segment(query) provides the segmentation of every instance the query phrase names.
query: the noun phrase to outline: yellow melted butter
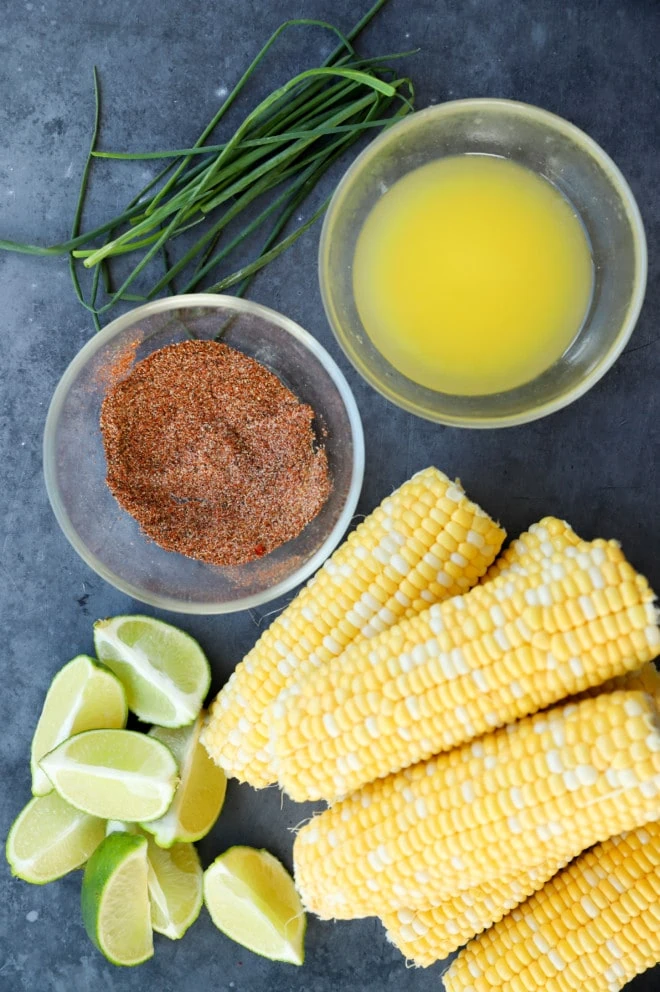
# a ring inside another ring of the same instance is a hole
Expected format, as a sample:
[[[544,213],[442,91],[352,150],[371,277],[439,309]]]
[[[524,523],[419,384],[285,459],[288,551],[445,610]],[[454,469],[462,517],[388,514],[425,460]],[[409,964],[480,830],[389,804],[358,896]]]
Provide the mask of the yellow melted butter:
[[[357,242],[353,266],[354,293],[360,318],[375,347],[402,373],[419,384],[444,392],[466,395],[488,394],[514,388],[538,376],[559,358],[577,334],[587,312],[592,291],[593,273],[589,244],[580,221],[569,201],[548,181],[511,160],[484,155],[453,156],[433,161],[407,174],[386,192],[368,215]]]

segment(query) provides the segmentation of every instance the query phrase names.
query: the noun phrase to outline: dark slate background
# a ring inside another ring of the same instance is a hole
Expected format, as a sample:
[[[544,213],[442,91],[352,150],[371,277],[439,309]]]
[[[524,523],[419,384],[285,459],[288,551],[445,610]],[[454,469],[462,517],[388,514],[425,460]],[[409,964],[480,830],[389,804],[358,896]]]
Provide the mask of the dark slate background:
[[[660,149],[660,6],[653,0],[470,0],[392,0],[361,41],[367,55],[421,46],[421,53],[403,63],[417,84],[418,106],[463,96],[501,96],[541,105],[585,128],[617,160],[638,198],[649,236],[650,278],[645,308],[630,345],[604,380],[570,408],[529,426],[489,432],[465,432],[428,424],[394,408],[364,384],[337,352],[322,311],[316,277],[317,227],[254,282],[251,298],[287,313],[320,339],[338,359],[355,391],[364,421],[367,446],[366,478],[359,511],[366,512],[413,472],[431,463],[461,478],[468,491],[515,534],[546,513],[564,516],[585,536],[618,536],[631,560],[660,588],[660,525],[656,519],[659,477],[660,207],[658,156]],[[104,95],[103,145],[107,148],[141,149],[189,145],[271,31],[287,16],[325,17],[347,29],[368,6],[368,0],[188,0],[40,0],[0,3],[0,237],[49,242],[67,238],[92,121],[91,65],[98,64]],[[2,644],[0,833],[3,837],[29,795],[28,746],[46,688],[56,670],[75,653],[92,650],[91,627],[94,618],[144,608],[106,585],[79,559],[58,530],[42,482],[41,439],[47,406],[59,377],[93,329],[73,297],[64,261],[0,254],[0,293],[2,320],[0,607]],[[218,992],[367,992],[440,990],[442,966],[409,971],[375,920],[333,924],[310,920],[305,967],[277,966],[243,951],[214,929],[206,912],[180,943],[157,937],[155,959],[134,971],[112,968],[88,942],[79,917],[79,874],[40,889],[14,879],[0,866],[0,989],[4,992],[175,992],[212,988]],[[266,846],[290,865],[291,828],[308,813],[270,790],[262,794],[231,784],[223,816],[200,850],[205,864],[234,842]],[[216,690],[256,637],[269,606],[251,616],[196,618],[168,615],[200,639],[212,663]],[[285,38],[246,97],[247,103],[327,53],[331,45],[321,33]],[[89,222],[112,215],[149,176],[153,163],[100,168],[93,185]],[[631,992],[651,992],[660,986],[660,968],[631,984]]]

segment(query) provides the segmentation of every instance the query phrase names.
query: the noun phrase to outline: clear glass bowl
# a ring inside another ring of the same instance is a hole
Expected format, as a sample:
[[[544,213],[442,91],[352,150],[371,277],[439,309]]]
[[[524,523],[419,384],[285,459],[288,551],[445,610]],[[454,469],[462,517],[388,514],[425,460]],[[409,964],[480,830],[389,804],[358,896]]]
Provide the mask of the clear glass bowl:
[[[631,335],[643,301],[647,269],[646,242],[640,214],[630,188],[612,160],[588,135],[559,117],[535,107],[507,100],[473,99],[446,103],[408,116],[373,141],[356,160],[339,183],[326,215],[320,242],[319,273],[322,296],[329,322],[342,349],[361,375],[389,400],[420,417],[454,426],[473,427],[498,427],[524,423],[552,413],[584,394],[611,367]],[[537,378],[513,390],[482,396],[462,396],[438,392],[415,383],[396,370],[373,345],[360,320],[353,296],[352,265],[357,238],[368,213],[390,186],[407,173],[433,159],[456,154],[490,154],[514,159],[553,182],[568,198],[580,215],[591,242],[595,274],[593,300],[581,331],[560,359]]]
[[[154,606],[179,612],[207,614],[233,612],[262,604],[287,592],[312,574],[335,548],[352,518],[362,485],[364,466],[364,439],[358,408],[344,376],[324,348],[296,323],[268,308],[235,297],[196,294],[159,300],[138,308],[112,322],[84,346],[64,373],[51,402],[44,433],[44,468],[46,487],[56,518],[75,550],[100,576],[130,596]],[[108,387],[107,370],[137,341],[136,361],[168,344],[184,340],[191,334],[209,340],[229,321],[223,340],[267,366],[317,415],[317,427],[326,449],[334,489],[318,516],[295,538],[261,559],[245,565],[224,568],[209,565],[160,548],[142,534],[135,520],[118,505],[105,484],[106,465],[99,425],[100,406]]]

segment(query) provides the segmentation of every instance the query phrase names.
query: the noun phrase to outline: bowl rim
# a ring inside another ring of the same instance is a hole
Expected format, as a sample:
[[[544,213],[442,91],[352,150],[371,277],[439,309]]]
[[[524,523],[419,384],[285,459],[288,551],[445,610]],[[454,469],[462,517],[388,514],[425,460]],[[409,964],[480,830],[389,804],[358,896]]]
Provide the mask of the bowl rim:
[[[423,419],[453,427],[487,429],[522,425],[549,415],[567,406],[582,396],[598,382],[613,365],[629,341],[638,319],[644,300],[647,282],[648,260],[646,236],[640,211],[629,184],[613,160],[596,141],[581,129],[564,118],[552,112],[528,103],[502,98],[477,97],[454,100],[431,106],[408,115],[375,138],[356,158],[343,175],[334,192],[324,218],[320,237],[318,257],[318,276],[323,307],[335,339],[354,368],[375,390],[395,405]],[[464,416],[440,415],[401,396],[398,391],[373,373],[370,366],[344,337],[341,323],[336,317],[331,298],[325,263],[332,229],[342,198],[356,177],[363,172],[380,149],[412,127],[418,126],[426,119],[435,119],[466,111],[490,110],[498,108],[536,119],[555,131],[561,132],[595,159],[610,179],[617,192],[631,227],[635,259],[633,287],[627,309],[615,340],[588,375],[554,399],[520,413],[497,416]]]
[[[283,595],[304,581],[317,570],[335,549],[349,525],[355,511],[363,483],[365,458],[364,434],[359,409],[347,380],[337,364],[324,347],[308,332],[290,318],[264,305],[228,295],[197,293],[167,297],[139,306],[116,318],[84,344],[66,368],[55,389],[46,416],[43,439],[43,467],[46,490],[55,517],[65,536],[78,554],[97,574],[112,586],[136,600],[161,609],[188,614],[213,615],[238,612],[267,603]],[[286,578],[260,592],[229,602],[193,602],[144,590],[117,575],[95,554],[90,551],[74,529],[60,494],[56,470],[55,435],[63,405],[71,385],[79,371],[100,348],[137,321],[160,312],[183,309],[189,307],[229,308],[239,312],[254,314],[275,323],[299,342],[318,360],[335,385],[347,412],[353,445],[352,468],[349,488],[344,505],[332,529],[316,552],[298,569]]]

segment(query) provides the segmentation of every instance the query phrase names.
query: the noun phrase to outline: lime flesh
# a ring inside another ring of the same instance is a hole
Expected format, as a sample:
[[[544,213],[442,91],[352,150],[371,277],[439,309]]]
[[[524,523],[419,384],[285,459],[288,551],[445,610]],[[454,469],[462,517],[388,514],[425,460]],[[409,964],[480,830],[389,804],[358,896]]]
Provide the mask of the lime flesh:
[[[147,735],[127,730],[93,730],[71,737],[41,759],[41,765],[59,794],[72,805],[85,812],[102,818],[135,821],[155,819],[163,815],[171,803],[178,780],[176,763],[170,751],[161,743]]]
[[[127,717],[127,705],[123,687],[113,673],[101,667],[90,656],[80,655],[65,665],[53,679],[47,693],[31,746],[32,791],[34,795],[45,795],[53,789],[52,784],[38,763],[41,758],[68,737],[87,730],[102,728],[124,728]]]
[[[129,709],[144,721],[168,727],[178,727],[192,723],[199,712],[210,685],[210,670],[208,662],[200,647],[192,637],[177,628],[156,619],[144,616],[120,616],[97,621],[93,628],[97,656],[121,679],[126,692]]]
[[[169,748],[178,763],[180,782],[171,805],[163,817],[145,824],[145,829],[151,832],[160,847],[169,847],[176,842],[195,842],[206,836],[216,821],[223,806],[226,789],[226,778],[224,773],[212,760],[199,740],[204,715],[203,712],[191,726],[177,729],[153,727],[148,734]]]
[[[105,836],[105,824],[103,820],[89,815],[73,808],[54,791],[46,795],[33,798],[21,812],[10,829],[6,845],[6,856],[14,875],[32,884],[43,884],[54,880],[82,866],[88,860]]]
[[[304,959],[304,937],[306,926],[306,918],[292,878],[280,862],[267,851],[237,846],[220,855],[204,874],[204,900],[215,925],[229,937],[248,949],[269,959],[300,965]]]

